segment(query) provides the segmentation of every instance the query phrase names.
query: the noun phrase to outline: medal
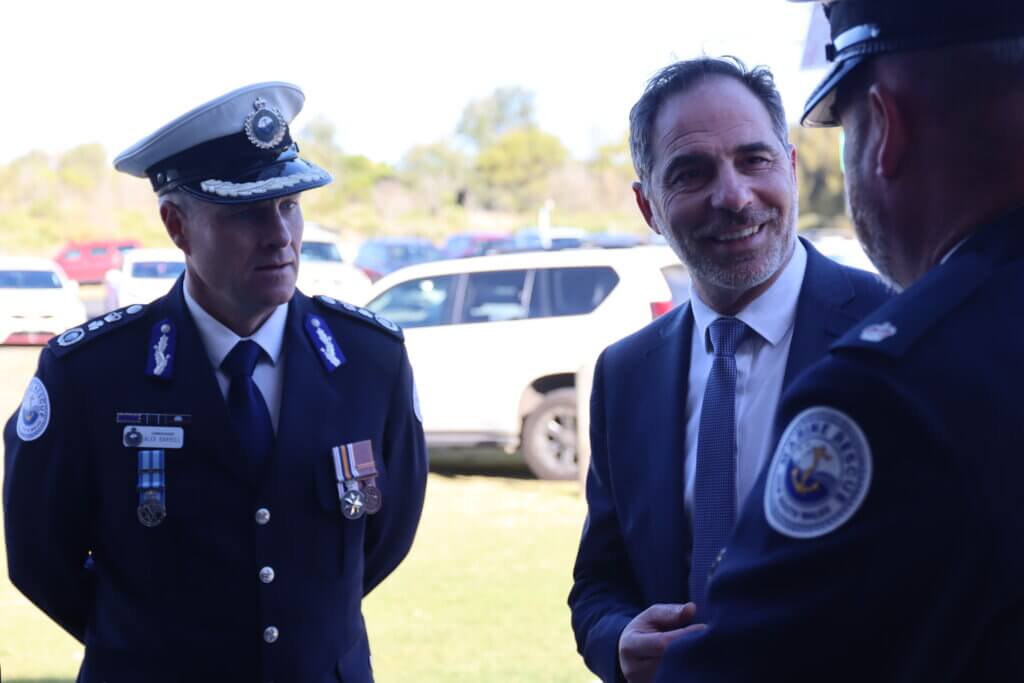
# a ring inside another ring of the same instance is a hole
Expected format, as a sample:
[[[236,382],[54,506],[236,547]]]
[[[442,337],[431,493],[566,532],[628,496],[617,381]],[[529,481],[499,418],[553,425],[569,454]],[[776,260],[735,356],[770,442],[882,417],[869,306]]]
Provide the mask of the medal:
[[[366,512],[366,498],[360,490],[354,488],[349,490],[342,496],[341,503],[342,513],[348,520],[356,520],[363,516]]]
[[[376,513],[381,509],[382,501],[382,495],[380,489],[371,483],[367,483],[362,490],[365,500],[365,505],[366,513],[372,515]]]
[[[142,493],[141,498],[142,499],[137,509],[137,515],[140,522],[145,526],[149,528],[155,527],[162,523],[166,517],[166,508],[162,501],[162,495],[159,491],[149,490]]]

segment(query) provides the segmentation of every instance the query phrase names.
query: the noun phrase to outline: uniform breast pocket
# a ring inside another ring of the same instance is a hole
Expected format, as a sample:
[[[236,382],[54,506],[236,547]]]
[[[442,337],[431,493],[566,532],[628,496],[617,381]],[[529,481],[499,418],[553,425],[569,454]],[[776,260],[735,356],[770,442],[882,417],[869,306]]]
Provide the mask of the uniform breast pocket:
[[[347,574],[351,572],[361,572],[362,550],[366,516],[364,510],[353,510],[351,497],[343,501],[346,491],[343,486],[340,493],[332,460],[328,454],[316,461],[314,476],[315,497],[318,509],[315,519],[315,561],[321,572],[326,575]]]

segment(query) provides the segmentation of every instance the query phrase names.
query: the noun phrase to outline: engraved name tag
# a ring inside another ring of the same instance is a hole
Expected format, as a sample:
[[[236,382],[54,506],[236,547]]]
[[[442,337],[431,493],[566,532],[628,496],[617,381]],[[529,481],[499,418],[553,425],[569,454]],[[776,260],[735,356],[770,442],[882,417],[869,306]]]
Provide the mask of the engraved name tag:
[[[164,449],[179,449],[183,447],[184,439],[184,429],[180,427],[158,427],[139,425],[126,425],[123,432],[123,446],[131,448]]]

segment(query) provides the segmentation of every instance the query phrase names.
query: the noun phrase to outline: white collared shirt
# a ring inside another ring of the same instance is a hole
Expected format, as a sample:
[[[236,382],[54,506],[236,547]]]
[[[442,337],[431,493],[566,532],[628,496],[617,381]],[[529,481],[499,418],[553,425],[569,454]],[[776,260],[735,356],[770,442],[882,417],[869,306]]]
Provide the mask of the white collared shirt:
[[[283,388],[284,368],[284,358],[282,351],[288,307],[287,303],[279,305],[265,322],[249,337],[240,337],[208,313],[189,293],[190,281],[187,272],[183,289],[186,305],[198,329],[200,337],[206,350],[223,396],[227,398],[230,382],[229,376],[219,367],[240,339],[252,339],[267,353],[257,363],[252,376],[255,383],[266,401],[275,433],[277,432]]]
[[[798,300],[806,269],[807,253],[802,243],[797,239],[792,257],[776,281],[736,316],[750,328],[736,352],[737,378],[736,388],[737,454],[736,502],[740,508],[753,487],[760,470],[768,458],[777,406],[780,397],[793,334]],[[684,507],[692,531],[694,484],[702,401],[713,361],[713,351],[708,330],[712,322],[721,316],[702,301],[695,288],[691,283],[691,306],[694,318],[686,409],[686,438]]]

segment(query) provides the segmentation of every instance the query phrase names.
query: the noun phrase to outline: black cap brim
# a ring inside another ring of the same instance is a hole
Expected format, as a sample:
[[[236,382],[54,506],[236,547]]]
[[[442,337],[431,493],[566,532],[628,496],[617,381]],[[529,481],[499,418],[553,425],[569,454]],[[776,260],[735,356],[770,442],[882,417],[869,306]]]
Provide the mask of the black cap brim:
[[[329,184],[334,179],[328,172],[313,164],[295,156],[285,154],[282,159],[266,165],[250,169],[243,174],[229,178],[213,178],[180,184],[178,188],[204,201],[221,204],[239,204],[257,202],[294,194]]]
[[[806,102],[800,123],[806,127],[834,127],[840,125],[835,106],[836,93],[839,83],[867,58],[862,55],[852,55],[835,64],[825,78],[812,93]]]

